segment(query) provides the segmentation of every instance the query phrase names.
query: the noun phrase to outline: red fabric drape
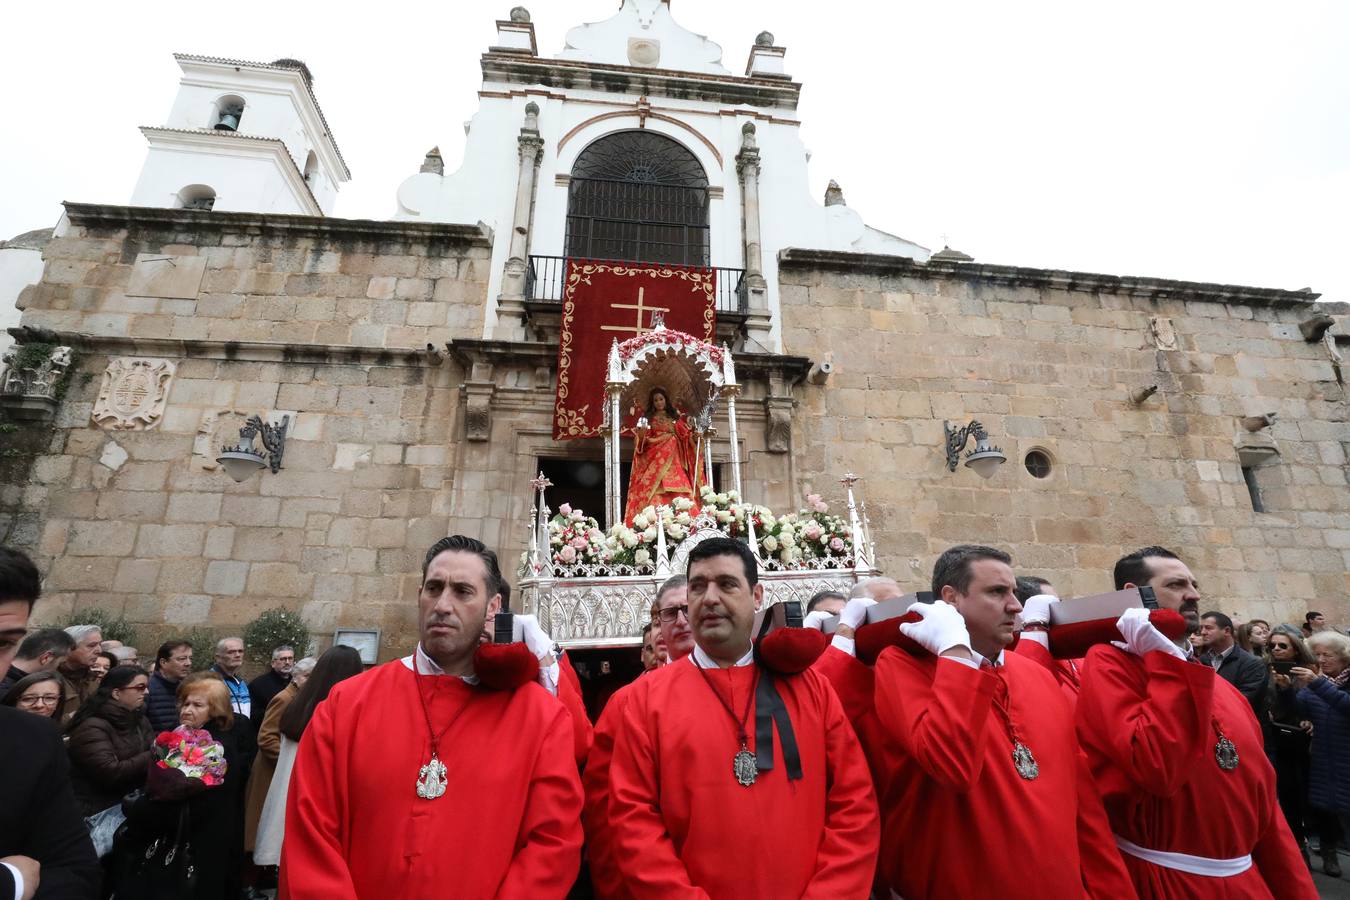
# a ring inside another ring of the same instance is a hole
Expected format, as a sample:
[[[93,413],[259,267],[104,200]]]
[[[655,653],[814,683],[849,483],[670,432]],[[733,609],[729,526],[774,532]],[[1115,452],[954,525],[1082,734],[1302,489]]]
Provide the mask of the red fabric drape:
[[[661,311],[667,327],[711,342],[715,333],[715,281],[713,269],[666,265],[574,260],[568,262],[563,300],[553,432],[555,440],[596,437],[603,422],[604,387],[609,350],[614,339],[621,342],[651,330],[653,312]]]

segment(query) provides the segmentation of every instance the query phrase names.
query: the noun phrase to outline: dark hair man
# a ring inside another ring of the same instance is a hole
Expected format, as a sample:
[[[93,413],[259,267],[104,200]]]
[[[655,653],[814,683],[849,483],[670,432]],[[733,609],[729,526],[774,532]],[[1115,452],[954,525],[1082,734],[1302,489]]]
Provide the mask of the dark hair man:
[[[172,639],[160,645],[156,655],[155,668],[150,677],[145,708],[147,718],[157,732],[173,730],[179,723],[177,704],[177,690],[183,679],[191,674],[194,648],[190,642],[182,639]]]
[[[286,865],[282,869],[281,894],[295,899],[340,896],[416,896],[430,885],[452,885],[456,896],[565,897],[580,864],[582,795],[573,752],[573,725],[567,709],[535,681],[511,690],[489,690],[479,684],[474,659],[488,617],[499,610],[502,580],[496,554],[476,539],[457,535],[439,540],[427,553],[417,599],[420,639],[412,655],[371,669],[337,685],[313,715],[295,762],[287,803]]]
[[[34,632],[23,639],[5,677],[0,683],[0,693],[4,692],[14,683],[28,675],[55,670],[63,657],[75,647],[74,639],[61,628],[45,628]]]
[[[1303,626],[1303,630],[1305,637],[1310,636],[1318,631],[1328,629],[1324,615],[1319,612],[1311,611],[1305,614],[1305,621]]]
[[[807,614],[820,610],[831,616],[838,615],[842,610],[847,601],[846,596],[838,591],[826,589],[818,592],[810,598],[805,610]]]
[[[750,638],[755,612],[764,599],[755,557],[743,542],[711,537],[690,550],[687,566],[689,621],[695,646],[689,657],[638,680],[632,687],[610,769],[609,825],[612,862],[627,893],[638,900],[676,895],[799,897],[808,892],[824,897],[866,897],[872,880],[877,834],[875,802],[864,757],[833,690],[811,669],[791,676],[770,672],[755,661]]]
[[[3,786],[0,790],[0,898],[31,900],[40,888],[44,897],[95,897],[102,874],[71,786],[67,753],[58,730],[50,719],[29,714],[12,707],[0,707],[0,759],[4,760]],[[32,561],[20,551],[0,545],[0,669],[8,669],[25,634],[33,608],[40,595],[40,576]]]
[[[1212,611],[1203,614],[1200,619],[1200,633],[1206,653],[1205,661],[1215,669],[1219,676],[1237,688],[1250,703],[1265,732],[1268,684],[1271,673],[1263,661],[1237,645],[1232,619],[1222,612]]]
[[[997,549],[978,545],[958,545],[938,556],[931,581],[935,601],[910,606],[922,619],[899,627],[924,653],[893,646],[883,651],[876,663],[876,715],[887,740],[884,767],[882,870],[894,893],[908,897],[973,897],[995,893],[1008,898],[1127,896],[1130,892],[1128,877],[1113,845],[1098,796],[1083,777],[1070,706],[1039,664],[1003,651],[1012,642],[1014,621],[1020,609],[1009,555]],[[1006,853],[1008,834],[1036,835],[1015,854]]]
[[[1019,602],[1025,604],[1027,600],[1036,595],[1055,595],[1055,590],[1051,582],[1038,576],[1017,576],[1016,581],[1016,588],[1015,593]]]
[[[1140,894],[1153,897],[1266,896],[1313,898],[1318,894],[1277,803],[1274,772],[1264,753],[1262,730],[1245,698],[1208,666],[1188,662],[1189,654],[1152,626],[1147,609],[1130,609],[1116,622],[1123,642],[1094,646],[1085,659],[1078,705],[1078,733],[1127,866]],[[1151,585],[1161,606],[1195,618],[1200,597],[1196,577],[1176,555],[1160,547],[1148,547],[1123,557],[1115,566],[1116,588]],[[1222,797],[1223,817],[1214,818],[1214,802]]]

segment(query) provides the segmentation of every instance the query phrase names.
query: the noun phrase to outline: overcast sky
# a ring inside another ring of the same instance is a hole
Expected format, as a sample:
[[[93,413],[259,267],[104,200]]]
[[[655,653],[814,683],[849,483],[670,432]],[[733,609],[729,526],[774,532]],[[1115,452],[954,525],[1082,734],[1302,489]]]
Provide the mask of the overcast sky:
[[[768,28],[787,49],[786,70],[804,85],[801,108],[816,197],[833,177],[869,224],[937,249],[944,240],[986,262],[1290,288],[1311,286],[1329,300],[1350,300],[1350,2],[1321,2],[953,2],[756,3],[745,0],[673,0],[676,20],[722,44],[726,67],[740,74],[755,33]],[[7,5],[0,68],[6,89],[0,140],[0,238],[55,223],[61,200],[126,203],[144,160],[145,142],[135,126],[163,123],[180,77],[173,51],[268,61],[285,55],[305,60],[314,72],[316,92],[354,176],[338,199],[338,216],[385,218],[394,212],[396,187],[438,143],[451,171],[458,166],[480,79],[478,60],[512,3],[475,0],[333,4],[240,0],[228,4],[75,2]],[[569,26],[610,17],[617,0],[535,0],[531,5],[542,55],[558,53]]]

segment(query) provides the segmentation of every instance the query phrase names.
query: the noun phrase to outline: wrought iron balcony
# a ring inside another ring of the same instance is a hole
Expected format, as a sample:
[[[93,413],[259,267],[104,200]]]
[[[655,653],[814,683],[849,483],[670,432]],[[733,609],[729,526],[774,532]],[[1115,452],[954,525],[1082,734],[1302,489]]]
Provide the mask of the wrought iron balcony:
[[[531,255],[526,274],[525,299],[529,301],[548,303],[561,303],[567,268],[568,257]],[[719,315],[741,316],[746,313],[748,301],[744,280],[745,270],[740,268],[711,267],[716,277],[716,310]],[[645,262],[623,261],[633,265],[643,265]],[[617,260],[600,260],[608,262],[617,262]]]

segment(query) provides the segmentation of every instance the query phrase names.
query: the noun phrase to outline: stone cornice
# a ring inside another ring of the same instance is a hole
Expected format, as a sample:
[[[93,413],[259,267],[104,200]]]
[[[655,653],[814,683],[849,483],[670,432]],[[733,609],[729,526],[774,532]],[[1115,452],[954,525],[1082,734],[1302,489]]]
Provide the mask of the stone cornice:
[[[961,279],[1012,287],[1026,287],[1143,297],[1156,300],[1172,299],[1275,306],[1298,306],[1312,304],[1321,294],[1307,290],[1286,290],[1130,276],[1121,276],[1024,267],[941,261],[917,262],[911,258],[878,254],[788,248],[779,252],[779,270],[816,269],[863,274],[929,278]]]
[[[712,102],[796,109],[802,86],[798,83],[778,78],[752,78],[608,64],[574,60],[545,59],[490,52],[481,57],[484,82],[532,85],[654,97],[659,96]]]
[[[243,342],[111,336],[19,326],[8,330],[19,344],[37,341],[73,347],[83,351],[99,354],[182,359],[209,359],[248,362],[261,362],[324,365],[362,365],[419,368],[431,368],[438,364],[423,350],[379,348],[346,345],[302,344],[262,342]]]
[[[378,220],[345,219],[322,216],[310,216],[88,204],[67,201],[63,204],[70,222],[78,226],[121,228],[142,227],[176,228],[189,227],[194,230],[217,230],[225,232],[260,233],[286,232],[347,239],[402,240],[447,242],[485,248],[492,247],[492,230],[482,223],[476,225]]]
[[[448,348],[451,355],[466,371],[471,369],[474,363],[508,364],[514,367],[529,366],[556,366],[558,352],[556,344],[546,342],[463,339],[450,342]],[[792,384],[804,378],[811,368],[811,360],[805,357],[763,353],[750,353],[738,352],[733,355],[738,376],[745,374],[765,377],[776,372]]]

